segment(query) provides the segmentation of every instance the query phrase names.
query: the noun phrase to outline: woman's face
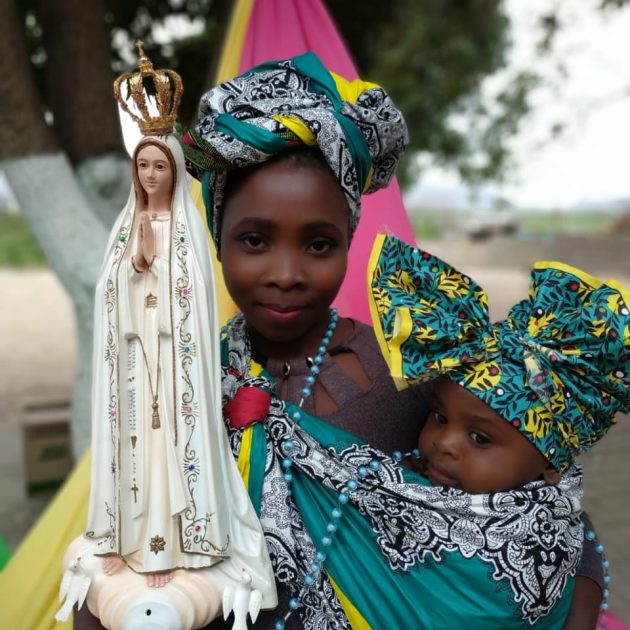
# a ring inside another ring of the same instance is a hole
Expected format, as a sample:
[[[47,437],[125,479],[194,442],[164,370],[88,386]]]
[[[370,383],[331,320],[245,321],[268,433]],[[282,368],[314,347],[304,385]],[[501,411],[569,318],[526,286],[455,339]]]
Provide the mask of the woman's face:
[[[277,356],[288,349],[290,356],[303,356],[315,352],[329,319],[328,310],[338,291],[346,273],[349,241],[349,212],[345,196],[331,173],[318,167],[281,160],[262,165],[247,176],[228,197],[224,205],[220,238],[220,255],[227,289],[247,320],[258,350],[270,356]]]
[[[169,160],[164,151],[154,144],[147,144],[138,151],[136,158],[136,164],[137,176],[140,184],[148,197],[153,196],[157,198],[164,197],[170,198],[173,186],[174,174]]]

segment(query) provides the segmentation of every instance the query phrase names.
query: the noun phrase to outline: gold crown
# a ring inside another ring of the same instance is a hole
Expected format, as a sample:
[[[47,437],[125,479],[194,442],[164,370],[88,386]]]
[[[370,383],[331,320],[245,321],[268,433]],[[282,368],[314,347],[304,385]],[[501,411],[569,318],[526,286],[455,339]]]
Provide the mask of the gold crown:
[[[118,77],[114,83],[114,94],[124,111],[128,113],[138,125],[143,135],[167,135],[172,133],[183,89],[181,77],[174,71],[169,69],[153,70],[153,64],[145,54],[142,41],[137,39],[136,44],[139,54],[138,68],[140,72],[132,73],[126,73]],[[150,91],[155,91],[158,113],[154,117],[150,114],[144,87],[145,78],[153,83],[153,88],[149,87]],[[129,107],[126,100],[121,93],[121,87],[124,82],[128,82],[130,96],[140,115],[133,112]]]

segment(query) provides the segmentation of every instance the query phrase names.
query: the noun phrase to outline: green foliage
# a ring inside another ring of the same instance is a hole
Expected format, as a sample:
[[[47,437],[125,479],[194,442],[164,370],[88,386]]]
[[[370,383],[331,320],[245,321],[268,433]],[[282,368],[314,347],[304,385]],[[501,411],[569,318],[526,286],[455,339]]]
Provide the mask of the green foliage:
[[[566,212],[550,210],[546,211],[520,211],[513,216],[517,227],[517,236],[530,239],[542,239],[562,235],[599,235],[614,234],[618,232],[615,227],[618,218],[617,214],[597,211],[591,212]],[[410,218],[415,235],[420,241],[443,238],[453,233],[462,233],[461,222],[461,214],[454,210],[450,210],[434,208],[418,208],[409,213]]]
[[[429,153],[437,163],[456,164],[465,179],[494,177],[504,168],[507,154],[504,143],[507,138],[499,133],[508,127],[500,122],[501,117],[517,118],[523,111],[510,110],[512,100],[506,96],[504,107],[485,108],[478,93],[482,80],[503,66],[509,44],[509,24],[501,0],[397,0],[389,3],[387,19],[383,18],[376,3],[368,3],[379,19],[373,23],[371,33],[365,28],[362,42],[349,40],[351,49],[363,51],[359,59],[366,75],[384,84],[404,113],[410,129],[411,141],[409,158],[417,151]],[[486,133],[470,134],[473,125],[488,129]],[[472,167],[481,154],[484,169]],[[334,15],[338,4],[354,4],[330,2],[329,6]],[[454,124],[453,117],[459,118],[459,128]]]
[[[612,233],[613,227],[617,218],[616,214],[601,212],[525,212],[519,215],[522,232],[530,234],[596,234]]]
[[[441,238],[445,230],[445,216],[443,212],[435,211],[418,211],[410,214],[410,218],[413,231],[417,239],[421,242],[424,240],[432,240]]]
[[[24,217],[20,214],[0,214],[0,267],[14,267],[41,266],[46,264],[45,258]]]
[[[429,155],[437,163],[457,167],[465,181],[474,182],[499,178],[511,162],[506,143],[517,130],[529,108],[528,96],[536,78],[527,72],[517,76],[494,102],[488,103],[478,93],[483,79],[504,66],[509,44],[509,21],[501,0],[324,0],[364,78],[384,84],[403,112],[410,127],[411,142],[408,163],[419,153]],[[171,67],[181,74],[185,87],[179,119],[185,127],[193,124],[200,95],[210,86],[234,2],[230,0],[106,0],[107,12],[104,17],[112,32],[112,79],[121,72],[131,69],[130,48],[135,38],[142,38],[155,67]],[[160,45],[154,40],[155,28],[163,25],[173,14],[203,21],[203,30],[200,34]],[[41,73],[46,63],[34,0],[21,0],[35,66]],[[558,26],[551,9],[541,25],[541,33],[548,46]],[[417,175],[411,168],[402,168],[402,182]],[[44,82],[40,83],[46,102]]]

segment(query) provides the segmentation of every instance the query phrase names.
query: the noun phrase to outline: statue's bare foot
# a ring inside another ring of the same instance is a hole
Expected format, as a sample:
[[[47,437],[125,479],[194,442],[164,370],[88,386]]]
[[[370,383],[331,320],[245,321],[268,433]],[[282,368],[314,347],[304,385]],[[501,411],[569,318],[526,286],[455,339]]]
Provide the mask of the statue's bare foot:
[[[120,571],[126,564],[121,556],[115,555],[104,556],[102,561],[103,563],[103,572],[108,575],[113,575]]]
[[[148,587],[159,588],[163,587],[174,578],[174,571],[164,571],[160,572],[150,573],[146,574],[147,581]]]

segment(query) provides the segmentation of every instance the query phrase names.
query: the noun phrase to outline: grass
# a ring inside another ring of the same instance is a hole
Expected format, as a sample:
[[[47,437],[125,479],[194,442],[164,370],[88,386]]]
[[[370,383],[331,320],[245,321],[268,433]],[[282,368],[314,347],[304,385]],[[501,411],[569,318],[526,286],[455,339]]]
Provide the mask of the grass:
[[[602,212],[581,212],[569,213],[548,211],[550,212],[522,211],[514,214],[518,226],[517,237],[538,238],[544,238],[555,235],[610,235],[614,233],[614,226],[618,215]],[[447,210],[422,209],[411,212],[410,217],[415,234],[424,239],[437,239],[462,232],[458,227],[458,213]]]
[[[611,232],[616,219],[616,215],[602,212],[566,213],[560,212],[526,212],[519,215],[522,229],[530,233],[568,233],[595,234],[605,232]]]
[[[42,266],[46,265],[46,260],[24,217],[20,214],[1,214],[0,215],[0,267],[15,267]]]
[[[530,238],[545,237],[555,234],[591,234],[612,233],[616,215],[600,212],[580,213],[537,212],[521,212],[516,215],[519,223],[519,233]],[[0,268],[13,267],[46,266],[46,260],[24,217],[20,214],[10,214],[0,213]],[[457,230],[457,218],[450,212],[434,210],[423,210],[410,213],[410,217],[415,234],[424,239],[437,239]]]

